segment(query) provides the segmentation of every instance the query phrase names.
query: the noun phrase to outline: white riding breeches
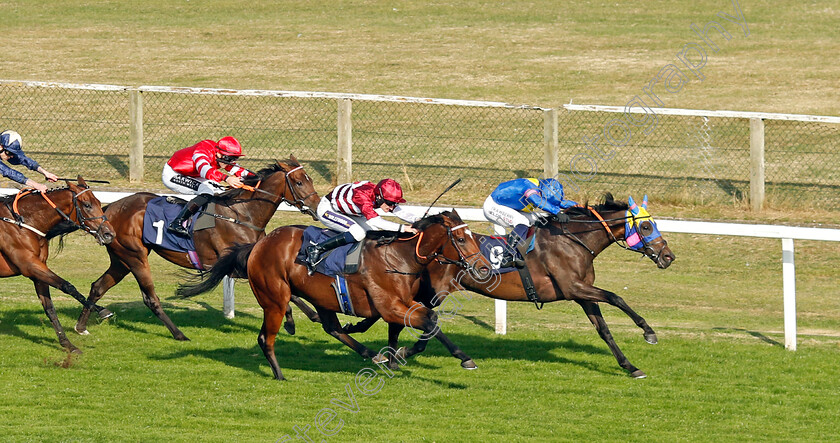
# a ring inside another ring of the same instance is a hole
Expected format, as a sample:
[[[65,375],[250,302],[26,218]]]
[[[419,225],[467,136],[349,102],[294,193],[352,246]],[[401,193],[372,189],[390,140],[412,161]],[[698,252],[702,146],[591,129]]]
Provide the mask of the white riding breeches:
[[[180,174],[173,170],[171,166],[164,164],[162,175],[162,180],[165,186],[171,190],[183,194],[189,194],[193,195],[208,194],[214,195],[225,191],[225,188],[215,181],[199,177],[191,177]]]
[[[537,213],[524,212],[498,204],[493,200],[491,196],[488,196],[483,205],[483,211],[486,218],[490,221],[507,228],[512,228],[518,225],[523,224],[529,226],[533,226],[538,219]]]

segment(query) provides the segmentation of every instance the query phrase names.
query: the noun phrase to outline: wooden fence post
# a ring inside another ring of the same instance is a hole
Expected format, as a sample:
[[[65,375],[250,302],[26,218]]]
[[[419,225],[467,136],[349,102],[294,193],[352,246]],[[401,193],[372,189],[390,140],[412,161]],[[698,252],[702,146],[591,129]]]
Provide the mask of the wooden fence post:
[[[144,155],[143,132],[143,103],[141,91],[132,88],[129,92],[129,115],[130,137],[129,166],[129,181],[134,183],[143,181],[144,171]]]
[[[546,178],[556,178],[558,174],[559,155],[558,150],[558,117],[556,109],[548,109],[544,111],[544,167],[543,176]]]
[[[765,197],[765,152],[764,129],[764,121],[760,118],[750,118],[750,200],[752,211],[759,211],[762,209]]]
[[[338,118],[337,127],[338,135],[337,158],[337,170],[333,180],[333,186],[343,183],[347,183],[352,182],[352,101],[349,99],[338,99]]]

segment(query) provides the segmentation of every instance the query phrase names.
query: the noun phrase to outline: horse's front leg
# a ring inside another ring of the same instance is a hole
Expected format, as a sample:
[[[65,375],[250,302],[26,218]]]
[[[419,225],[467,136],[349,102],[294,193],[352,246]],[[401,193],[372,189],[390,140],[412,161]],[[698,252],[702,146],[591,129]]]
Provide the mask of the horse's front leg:
[[[363,333],[369,330],[381,317],[377,314],[376,316],[364,319],[354,324],[348,323],[343,326],[343,330],[348,334],[353,333]]]
[[[94,305],[94,309],[96,309],[95,303],[102,298],[109,289],[117,284],[128,274],[129,270],[113,255],[111,255],[111,263],[108,270],[98,279],[91,285],[90,293],[87,300],[89,304]],[[84,307],[81,313],[74,328],[77,333],[84,335],[90,334],[87,329],[87,324],[91,311],[89,307]],[[114,315],[109,311],[106,313],[102,311],[98,311],[100,318],[104,319]]]
[[[616,344],[602,315],[599,307],[595,302],[580,300],[574,300],[580,304],[589,319],[595,327],[599,335],[607,344],[620,366],[630,372],[631,376],[635,378],[645,378],[646,374],[629,362],[629,361]]]
[[[82,352],[70,342],[65,333],[57,317],[49,292],[49,285],[44,282],[33,279],[35,289],[43,308],[53,327],[60,343],[67,351],[71,353],[79,354]]]
[[[637,326],[641,328],[644,332],[644,338],[647,343],[654,344],[658,342],[656,334],[643,317],[638,314],[627,304],[623,298],[614,293],[609,291],[605,291],[605,295],[607,299],[607,303],[618,308],[631,318]]]
[[[417,342],[410,349],[402,348],[399,349],[397,355],[403,358],[406,358],[424,351],[430,338],[435,337],[448,349],[452,356],[461,360],[461,366],[466,369],[476,369],[477,367],[472,359],[466,354],[445,335],[441,330],[439,326],[439,317],[436,312],[417,303],[410,310],[406,311],[402,324],[396,323],[400,329],[396,332],[397,336],[403,327],[407,326],[424,331]],[[391,330],[389,326],[389,345],[393,347],[396,346],[396,338],[391,344]],[[389,322],[390,326],[396,324]]]
[[[355,351],[364,358],[374,358],[377,354],[348,335],[342,328],[335,312],[329,311],[316,307],[321,319],[322,328],[326,332]]]

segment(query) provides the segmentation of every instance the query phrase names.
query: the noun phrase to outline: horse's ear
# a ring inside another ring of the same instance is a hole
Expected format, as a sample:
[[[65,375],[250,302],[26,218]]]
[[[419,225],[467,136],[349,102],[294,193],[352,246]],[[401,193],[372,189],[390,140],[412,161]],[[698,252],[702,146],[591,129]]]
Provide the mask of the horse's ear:
[[[639,208],[631,195],[628,199],[628,203],[629,209],[633,215],[638,215],[639,213]]]
[[[642,201],[641,207],[647,210],[648,200],[648,196],[645,194],[643,198],[643,203]]]
[[[296,158],[293,154],[290,154],[289,159],[294,162],[298,162]]]
[[[79,176],[78,174],[77,179],[79,186],[86,188],[88,187],[88,186],[85,181],[80,174]]]

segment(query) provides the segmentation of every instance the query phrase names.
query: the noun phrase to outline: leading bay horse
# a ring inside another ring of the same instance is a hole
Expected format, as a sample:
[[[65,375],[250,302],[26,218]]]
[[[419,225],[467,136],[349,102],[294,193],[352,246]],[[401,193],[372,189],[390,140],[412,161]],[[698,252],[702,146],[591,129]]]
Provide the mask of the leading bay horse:
[[[293,155],[288,160],[278,161],[242,181],[249,188],[231,189],[215,197],[217,219],[215,227],[197,231],[193,235],[197,255],[205,268],[213,266],[223,251],[233,245],[254,243],[265,236],[265,227],[282,202],[287,202],[317,220],[317,216],[312,208],[316,208],[320,200],[311,179]],[[145,305],[161,320],[176,340],[188,340],[163,310],[155,290],[148,257],[152,250],[168,261],[185,268],[194,269],[187,253],[168,250],[154,244],[144,243],[142,239],[144,216],[148,202],[158,196],[151,193],[142,192],[121,199],[107,206],[104,212],[116,228],[116,237],[107,247],[110,258],[110,267],[91,287],[88,302],[94,304],[112,287],[121,281],[129,272],[133,274],[140,287]],[[91,310],[85,307],[78,320],[74,330],[81,334],[87,334],[87,323]]]
[[[57,317],[51,298],[49,288],[51,286],[73,297],[89,309],[89,304],[73,285],[50,270],[46,264],[49,253],[49,239],[81,229],[93,235],[101,246],[110,243],[114,237],[114,229],[103,213],[100,203],[82,178],[78,177],[78,184],[67,182],[67,188],[52,189],[44,193],[24,190],[13,197],[0,198],[0,277],[25,276],[33,281],[37,295],[58,337],[59,342],[70,353],[82,353],[68,339]],[[101,317],[113,315],[108,311],[99,307]]]
[[[362,251],[359,272],[345,276],[353,313],[357,316],[382,318],[389,323],[418,329],[441,340],[453,356],[460,359],[465,368],[475,368],[473,361],[438,329],[436,312],[412,301],[420,287],[420,280],[423,270],[432,263],[479,272],[470,267],[469,260],[479,255],[478,243],[455,211],[426,217],[413,224],[421,232],[408,238],[388,239],[377,232],[369,232]],[[235,247],[222,257],[199,284],[180,286],[177,293],[183,296],[193,296],[209,290],[216,286],[224,276],[233,272],[246,273],[253,292],[264,311],[264,320],[257,341],[270,365],[275,379],[284,380],[274,350],[276,335],[282,324],[292,293],[305,299],[316,307],[324,330],[366,358],[376,357],[375,353],[346,334],[340,326],[336,313],[345,311],[340,305],[331,285],[336,278],[320,274],[308,275],[306,266],[295,260],[302,245],[303,226],[284,226],[277,229],[255,244]],[[381,241],[372,241],[377,236]]]
[[[646,199],[640,208],[630,197],[629,204],[617,201],[608,193],[601,205],[569,208],[565,213],[572,218],[567,224],[549,220],[537,224],[533,251],[526,255],[525,262],[532,276],[537,296],[537,301],[527,298],[519,272],[494,274],[494,278],[475,279],[471,274],[433,263],[428,266],[417,300],[430,307],[440,305],[447,295],[465,289],[476,292],[491,298],[514,301],[545,303],[561,300],[572,300],[580,305],[600,336],[606,343],[620,366],[636,378],[645,378],[646,374],[629,362],[615,342],[597,303],[607,303],[618,308],[630,317],[644,332],[645,341],[654,345],[657,341],[656,334],[643,317],[630,308],[622,298],[613,292],[594,286],[595,275],[594,260],[604,249],[615,243],[648,257],[661,269],[669,267],[675,257],[657,228],[654,220],[646,210]],[[376,319],[370,319],[344,328],[347,333],[364,332]],[[478,235],[478,242],[484,242],[487,236]],[[396,348],[396,343],[389,341],[389,345]]]

